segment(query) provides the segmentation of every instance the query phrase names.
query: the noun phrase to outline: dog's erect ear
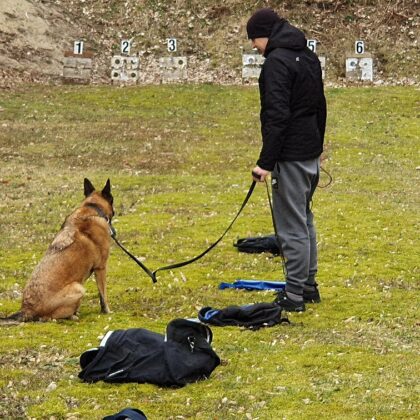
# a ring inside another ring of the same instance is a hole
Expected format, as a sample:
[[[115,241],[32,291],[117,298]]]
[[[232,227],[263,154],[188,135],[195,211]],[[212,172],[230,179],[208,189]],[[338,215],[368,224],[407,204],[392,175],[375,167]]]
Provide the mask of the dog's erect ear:
[[[113,199],[111,192],[111,186],[110,179],[108,179],[105,186],[104,187],[101,193],[103,197],[109,201],[112,205]]]
[[[84,193],[85,197],[88,197],[91,193],[95,191],[95,188],[91,182],[86,178],[84,180]]]

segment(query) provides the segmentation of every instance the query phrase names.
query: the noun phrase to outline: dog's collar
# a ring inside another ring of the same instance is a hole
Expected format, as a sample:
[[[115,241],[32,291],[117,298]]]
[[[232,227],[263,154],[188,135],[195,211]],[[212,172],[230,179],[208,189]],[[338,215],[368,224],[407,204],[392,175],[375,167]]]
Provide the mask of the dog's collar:
[[[94,209],[95,209],[99,216],[103,218],[109,223],[110,221],[110,219],[105,213],[97,204],[93,203],[89,203],[85,204],[86,207],[90,207]]]
[[[111,218],[109,218],[99,206],[94,203],[86,203],[85,206],[95,209],[99,217],[104,218],[108,224],[109,225],[110,235],[114,238],[116,234],[116,232],[111,222]]]

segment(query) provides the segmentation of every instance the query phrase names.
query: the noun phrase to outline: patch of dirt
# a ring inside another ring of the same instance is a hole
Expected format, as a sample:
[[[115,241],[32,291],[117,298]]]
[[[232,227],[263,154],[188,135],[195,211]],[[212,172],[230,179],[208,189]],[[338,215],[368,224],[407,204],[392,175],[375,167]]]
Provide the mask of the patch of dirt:
[[[70,39],[76,37],[77,33],[70,21],[60,9],[46,2],[41,2],[25,0],[1,0],[0,5],[0,87],[9,87],[20,81],[29,82],[43,82],[58,79],[62,72],[63,58],[63,52]]]

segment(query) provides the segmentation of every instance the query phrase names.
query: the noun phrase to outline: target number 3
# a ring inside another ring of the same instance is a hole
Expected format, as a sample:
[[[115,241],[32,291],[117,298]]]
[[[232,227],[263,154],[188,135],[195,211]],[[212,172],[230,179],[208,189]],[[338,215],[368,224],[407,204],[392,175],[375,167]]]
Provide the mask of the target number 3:
[[[169,38],[167,41],[167,50],[170,52],[176,52],[177,50],[177,40],[174,38]]]

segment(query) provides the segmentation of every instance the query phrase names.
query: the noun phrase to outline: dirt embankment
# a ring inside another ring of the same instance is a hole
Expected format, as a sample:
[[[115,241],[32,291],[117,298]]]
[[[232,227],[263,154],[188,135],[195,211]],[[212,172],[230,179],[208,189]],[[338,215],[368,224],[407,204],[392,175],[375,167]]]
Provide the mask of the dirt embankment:
[[[279,5],[274,1],[225,0],[222,5],[211,0],[178,0],[174,2],[145,0],[0,0],[0,87],[10,87],[23,82],[59,82],[62,76],[64,51],[73,49],[73,41],[80,39],[85,41],[85,45],[94,52],[93,83],[110,83],[110,60],[112,55],[119,52],[121,38],[132,39],[132,51],[140,56],[141,63],[141,83],[152,83],[160,81],[159,57],[166,55],[166,38],[174,37],[178,38],[179,54],[188,55],[188,80],[195,82],[241,83],[241,52],[249,48],[245,33],[245,23],[252,12],[260,7],[270,6],[303,30],[309,38],[317,39],[319,43],[318,52],[327,55],[327,81],[338,82],[345,77],[344,64],[346,51],[352,51],[355,39],[364,39],[368,50],[375,56],[375,78],[377,82],[398,83],[418,83],[419,65],[418,32],[419,20],[417,12],[418,0],[405,1],[371,0],[354,1],[344,0],[286,0]]]
[[[26,0],[1,0],[0,8],[0,86],[9,86],[20,81],[45,81],[59,77],[62,71],[63,51],[68,40],[76,35],[70,20],[66,18],[62,11],[42,2],[33,2]]]

